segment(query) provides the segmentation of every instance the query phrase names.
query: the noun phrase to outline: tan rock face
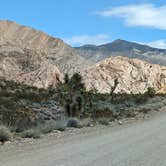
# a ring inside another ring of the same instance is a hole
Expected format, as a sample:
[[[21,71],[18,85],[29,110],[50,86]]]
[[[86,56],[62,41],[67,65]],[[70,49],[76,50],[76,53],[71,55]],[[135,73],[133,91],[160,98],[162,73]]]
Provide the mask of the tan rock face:
[[[4,45],[3,46],[3,51],[9,53],[17,51],[22,52],[22,49],[27,49],[32,51],[32,50],[40,54],[40,58],[42,58],[52,64],[56,65],[60,71],[59,72],[72,74],[79,71],[84,67],[87,67],[89,64],[89,62],[85,60],[81,57],[76,54],[73,48],[72,48],[66,44],[61,40],[57,38],[52,37],[40,31],[38,31],[29,27],[23,26],[20,25],[10,21],[0,21],[0,46]]]
[[[63,75],[54,64],[51,64],[40,57],[40,54],[33,52],[27,53],[30,52],[24,49],[22,53],[18,52],[14,52],[14,53],[9,52],[8,55],[1,54],[0,69],[0,77],[4,77],[8,80],[13,80],[22,83],[27,84],[31,86],[35,86],[41,88],[46,88],[51,85],[56,86],[57,83],[63,81]]]
[[[114,84],[114,80],[117,78],[119,82],[119,83],[115,92],[126,93],[142,93],[146,91],[148,87],[153,87],[157,90],[166,85],[166,67],[162,67],[158,65],[150,64],[144,61],[136,59],[131,59],[124,57],[119,57],[114,57],[106,59],[88,68],[84,71],[81,73],[87,88],[88,89],[96,88],[99,92],[103,93],[107,92],[108,93],[110,92],[111,88]]]
[[[24,83],[31,86],[35,86],[39,88],[46,88],[50,86],[54,86],[55,87],[59,82],[63,82],[63,75],[59,72],[58,68],[54,65],[50,65],[49,63],[45,62],[43,62],[38,69],[31,72],[26,73],[22,73],[16,76],[18,77],[15,79],[21,83]]]
[[[166,85],[164,86],[163,86],[156,92],[159,93],[166,94]]]
[[[50,85],[54,85],[55,86],[58,82],[63,80],[63,74],[66,73],[72,74],[81,70],[85,66],[89,64],[83,59],[77,56],[72,48],[66,44],[61,40],[50,36],[40,31],[35,30],[29,27],[23,26],[10,21],[0,21],[0,77],[4,77],[7,79],[15,80],[21,82],[31,85],[39,87],[46,87]]]

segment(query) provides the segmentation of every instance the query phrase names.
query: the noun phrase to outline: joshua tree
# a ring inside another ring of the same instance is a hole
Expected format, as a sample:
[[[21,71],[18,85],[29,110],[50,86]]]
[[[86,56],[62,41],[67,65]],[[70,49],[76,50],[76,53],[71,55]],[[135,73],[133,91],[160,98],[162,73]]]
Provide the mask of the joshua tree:
[[[115,93],[114,93],[119,83],[118,79],[117,78],[114,80],[114,84],[111,88],[110,97],[111,95],[111,100],[113,100],[115,96]]]
[[[85,87],[83,83],[82,82],[82,78],[80,74],[76,73],[70,78],[66,73],[64,80],[66,81],[60,85],[59,86],[57,90],[58,90],[59,95],[62,99],[60,100],[64,102],[60,102],[65,106],[67,115],[71,117],[72,116],[80,116],[80,115],[83,110],[82,111],[83,105],[83,92],[85,91]]]

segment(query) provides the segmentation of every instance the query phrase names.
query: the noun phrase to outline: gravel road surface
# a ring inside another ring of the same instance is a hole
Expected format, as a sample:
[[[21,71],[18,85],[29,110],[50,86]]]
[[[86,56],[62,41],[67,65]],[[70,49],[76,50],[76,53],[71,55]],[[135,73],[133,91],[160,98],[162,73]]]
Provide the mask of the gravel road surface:
[[[95,127],[87,130],[81,129],[83,131],[78,134],[63,137],[58,139],[53,137],[40,139],[35,142],[29,143],[25,143],[25,145],[21,145],[17,144],[13,146],[10,145],[0,146],[0,166],[166,166],[166,112],[162,112],[151,118],[147,120],[141,120],[127,124],[111,127],[105,127],[97,129]]]

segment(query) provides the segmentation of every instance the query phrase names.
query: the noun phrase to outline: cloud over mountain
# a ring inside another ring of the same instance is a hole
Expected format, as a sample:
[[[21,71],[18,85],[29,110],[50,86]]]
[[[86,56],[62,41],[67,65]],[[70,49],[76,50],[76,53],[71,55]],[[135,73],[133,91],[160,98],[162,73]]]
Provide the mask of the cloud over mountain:
[[[109,35],[105,34],[89,35],[84,34],[86,35],[81,35],[75,36],[68,38],[64,38],[64,41],[69,44],[74,46],[78,46],[88,44],[92,44],[97,45],[104,44],[110,41],[109,39]]]
[[[95,13],[104,17],[118,17],[124,19],[126,25],[127,24],[129,26],[135,26],[150,27],[159,29],[166,30],[166,5],[160,6],[156,6],[153,4],[134,4],[132,5],[118,6],[110,9],[97,12]]]

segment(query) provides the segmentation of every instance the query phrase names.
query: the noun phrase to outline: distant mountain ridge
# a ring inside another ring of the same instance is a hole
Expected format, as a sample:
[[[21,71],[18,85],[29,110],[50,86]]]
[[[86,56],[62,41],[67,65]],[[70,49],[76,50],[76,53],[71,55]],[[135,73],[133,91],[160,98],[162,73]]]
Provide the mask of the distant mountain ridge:
[[[137,58],[143,60],[145,60],[151,63],[157,64],[164,65],[166,66],[166,49],[161,49],[155,48],[145,45],[133,42],[126,41],[124,40],[119,39],[114,41],[113,42],[102,45],[97,46],[95,45],[86,45],[79,47],[75,47],[75,50],[76,48],[78,54],[86,59],[87,59],[93,62],[97,62],[110,57],[115,56],[125,56],[131,58]]]

